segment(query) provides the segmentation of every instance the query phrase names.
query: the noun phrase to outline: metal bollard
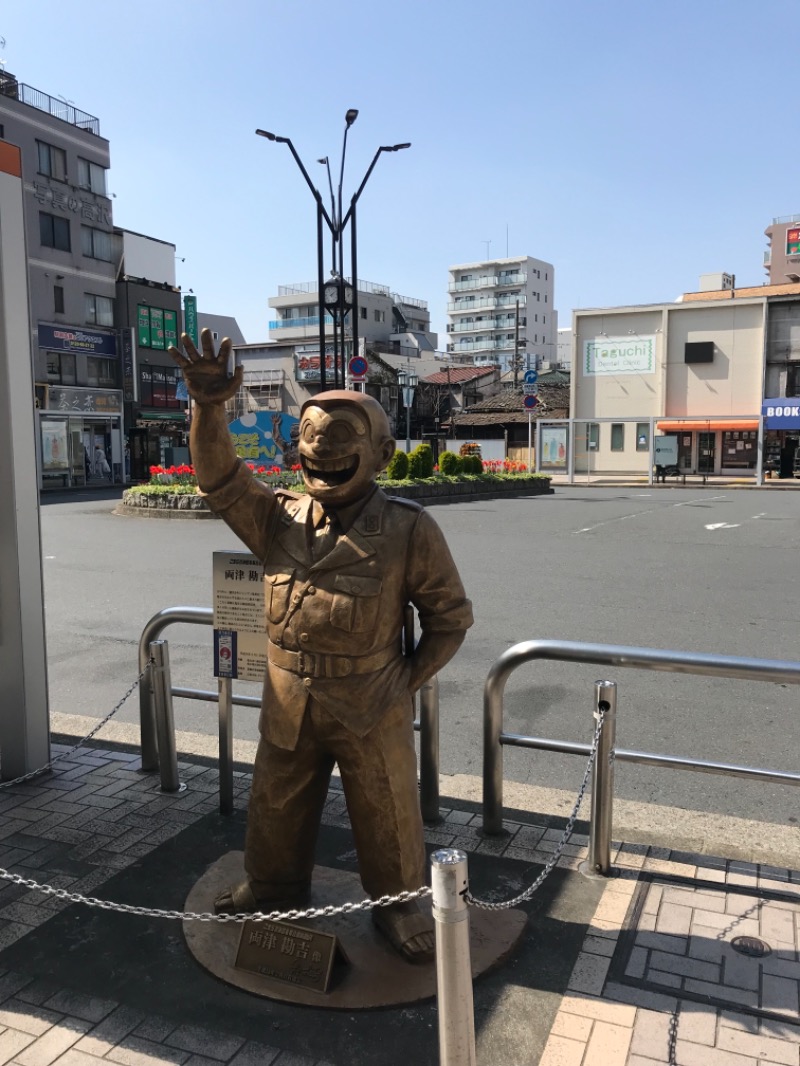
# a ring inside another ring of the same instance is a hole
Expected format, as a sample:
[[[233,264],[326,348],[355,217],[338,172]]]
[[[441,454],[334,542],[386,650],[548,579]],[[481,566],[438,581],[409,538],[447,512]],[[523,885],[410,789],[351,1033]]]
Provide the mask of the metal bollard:
[[[150,642],[149,651],[154,661],[154,665],[151,670],[152,678],[152,696],[158,744],[161,791],[174,792],[182,789],[178,773],[169,661],[169,649],[168,642],[164,640]]]
[[[233,741],[232,698],[232,681],[228,678],[220,678],[218,682],[219,772],[220,814],[231,815],[233,811]]]
[[[595,685],[594,706],[594,719],[599,720],[599,711],[605,711],[605,718],[592,775],[592,806],[588,855],[583,872],[588,876],[608,876],[611,867],[610,854],[611,845],[614,784],[614,764],[617,696],[617,684],[610,681],[597,681]]]
[[[476,1066],[472,979],[469,934],[469,910],[464,895],[468,885],[467,855],[458,849],[440,849],[432,854],[432,909],[435,925],[440,1066]]]
[[[433,676],[420,688],[420,803],[423,820],[428,824],[442,821],[440,811],[439,766],[440,743],[439,720],[439,684],[437,676]]]

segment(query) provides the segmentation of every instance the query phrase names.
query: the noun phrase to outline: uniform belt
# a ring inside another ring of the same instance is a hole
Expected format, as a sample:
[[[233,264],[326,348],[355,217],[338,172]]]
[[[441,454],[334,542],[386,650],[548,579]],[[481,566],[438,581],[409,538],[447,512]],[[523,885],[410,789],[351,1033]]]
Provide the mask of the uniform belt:
[[[340,678],[355,674],[364,674],[374,672],[400,656],[400,649],[394,643],[368,656],[347,656],[331,654],[322,654],[284,649],[270,641],[268,645],[268,661],[278,667],[306,677],[321,678]]]

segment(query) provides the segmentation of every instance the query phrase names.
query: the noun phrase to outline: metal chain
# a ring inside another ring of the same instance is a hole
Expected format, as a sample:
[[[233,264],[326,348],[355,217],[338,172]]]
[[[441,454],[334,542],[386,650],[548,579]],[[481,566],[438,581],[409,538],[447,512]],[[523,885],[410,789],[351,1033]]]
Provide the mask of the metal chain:
[[[151,657],[147,662],[145,667],[117,704],[89,733],[70,749],[56,756],[42,766],[10,781],[0,782],[0,790],[26,782],[48,771],[57,763],[69,757],[87,741],[93,738],[99,731],[120,709],[138,686],[149,668],[154,664],[155,660]]]
[[[360,902],[347,902],[339,906],[329,905],[322,907],[281,911],[228,914],[214,914],[207,912],[186,912],[142,907],[89,897],[27,879],[0,868],[0,877],[22,887],[41,892],[64,902],[81,904],[109,911],[167,919],[240,924],[249,921],[288,921],[306,918],[326,917],[368,910],[423,898],[431,894],[431,888],[426,885],[413,891],[403,891],[395,895],[385,895],[375,900],[367,899]]]
[[[481,909],[496,911],[510,909],[518,904],[529,900],[553,870],[572,834],[575,822],[580,809],[595,760],[605,719],[606,710],[599,707],[596,713],[597,723],[588,761],[575,804],[556,849],[534,882],[523,892],[511,900],[498,903],[494,903],[478,899],[467,889],[464,896],[467,903]]]

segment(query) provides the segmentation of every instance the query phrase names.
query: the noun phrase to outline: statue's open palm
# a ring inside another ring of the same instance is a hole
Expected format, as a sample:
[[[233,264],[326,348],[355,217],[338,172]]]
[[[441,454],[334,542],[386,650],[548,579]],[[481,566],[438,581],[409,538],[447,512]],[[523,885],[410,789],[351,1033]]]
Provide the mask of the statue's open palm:
[[[230,338],[223,339],[219,348],[219,353],[215,354],[211,331],[207,328],[202,330],[200,339],[202,352],[198,351],[188,334],[182,334],[182,343],[186,354],[184,355],[174,346],[169,347],[169,352],[174,361],[182,370],[189,394],[199,405],[222,404],[235,395],[241,385],[243,377],[243,367],[237,367],[233,376],[228,377],[228,370],[231,347]]]

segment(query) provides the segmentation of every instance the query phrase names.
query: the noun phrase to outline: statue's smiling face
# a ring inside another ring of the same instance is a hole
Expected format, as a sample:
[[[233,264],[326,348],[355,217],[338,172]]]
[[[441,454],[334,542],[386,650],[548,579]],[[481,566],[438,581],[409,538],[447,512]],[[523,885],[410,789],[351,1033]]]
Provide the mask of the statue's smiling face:
[[[376,474],[388,461],[383,459],[384,449],[373,444],[367,419],[351,406],[332,407],[327,411],[311,404],[304,410],[300,427],[299,451],[305,485],[309,494],[323,504],[335,507],[352,503],[366,494]]]

